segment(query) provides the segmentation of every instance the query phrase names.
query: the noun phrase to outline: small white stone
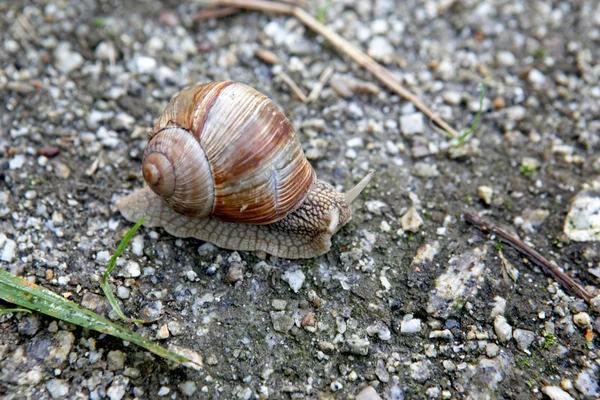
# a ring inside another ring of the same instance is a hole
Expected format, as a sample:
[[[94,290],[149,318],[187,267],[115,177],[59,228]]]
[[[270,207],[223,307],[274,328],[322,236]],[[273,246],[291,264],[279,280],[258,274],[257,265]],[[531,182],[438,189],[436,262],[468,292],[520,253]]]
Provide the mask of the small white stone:
[[[383,232],[389,232],[391,231],[391,227],[387,221],[383,220],[380,225],[380,230]]]
[[[515,329],[513,333],[513,337],[517,343],[517,347],[524,352],[529,353],[529,348],[535,339],[535,335],[532,331],[521,329]]]
[[[170,393],[170,389],[168,387],[164,386],[162,386],[157,393],[158,396],[165,396],[169,394]]]
[[[410,207],[407,212],[403,215],[401,219],[402,229],[405,231],[416,233],[419,229],[423,223],[423,220],[414,207]]]
[[[599,384],[594,371],[590,369],[587,369],[580,372],[575,382],[575,388],[583,394],[583,395],[591,397],[595,396],[598,391]]]
[[[508,51],[501,51],[497,53],[496,58],[497,61],[500,65],[508,67],[513,66],[516,64],[516,58],[513,53],[512,53]]]
[[[573,316],[573,321],[578,327],[583,329],[587,329],[591,328],[591,319],[589,314],[585,312],[581,312],[576,314]]]
[[[489,186],[479,186],[478,189],[478,195],[479,197],[485,204],[490,205],[492,200],[493,192],[493,188]]]
[[[359,400],[381,400],[381,398],[375,389],[371,386],[367,386],[359,392],[354,399]]]
[[[103,250],[96,253],[96,262],[101,264],[108,263],[111,258],[111,257],[110,253],[106,250]]]
[[[286,270],[282,275],[282,280],[288,283],[291,289],[296,293],[300,290],[305,280],[305,274],[300,270]]]
[[[394,54],[395,49],[394,48],[386,37],[382,36],[375,36],[369,43],[367,53],[376,60],[385,63],[391,62]]]
[[[197,389],[196,384],[194,381],[185,381],[178,385],[178,387],[181,392],[184,396],[190,397],[195,393]]]
[[[24,165],[25,161],[25,156],[22,154],[16,154],[9,162],[9,169],[13,170],[18,169],[19,169]]]
[[[52,398],[59,398],[67,396],[69,392],[69,384],[65,380],[55,379],[50,379],[46,384],[46,388],[50,394]]]
[[[485,351],[486,349],[486,355],[490,358],[496,357],[498,355],[499,351],[499,346],[494,343],[488,343],[486,346]]]
[[[155,71],[157,67],[157,62],[154,58],[146,56],[137,56],[128,62],[127,66],[130,71],[135,72],[141,74],[149,74]]]
[[[547,395],[551,400],[574,400],[573,397],[566,392],[564,390],[557,386],[546,386],[541,389],[543,393]]]
[[[132,253],[138,256],[142,256],[143,255],[144,245],[143,236],[141,235],[137,235],[132,239],[131,244]]]
[[[117,291],[117,297],[121,298],[122,299],[126,299],[130,297],[130,289],[124,286],[118,286]]]
[[[537,87],[541,87],[545,82],[546,78],[544,74],[538,70],[534,68],[534,69],[530,70],[528,76],[528,81]]]
[[[14,258],[17,245],[15,241],[10,239],[6,239],[2,253],[0,257],[0,261],[12,262],[13,258]]]
[[[68,74],[73,71],[80,68],[84,62],[84,58],[80,54],[76,52],[71,49],[71,44],[67,42],[60,42],[57,46],[54,52],[54,64],[57,70],[63,74]]]
[[[508,323],[505,317],[501,316],[502,315],[497,315],[494,320],[494,329],[499,341],[503,343],[509,341],[512,337],[512,333],[513,329]]]
[[[424,133],[425,129],[425,124],[423,114],[419,113],[411,113],[413,114],[404,115],[400,117],[400,121],[401,131],[403,135],[410,136],[417,134]]]
[[[360,137],[356,137],[351,139],[346,142],[346,145],[351,148],[360,147],[364,147],[364,142],[362,138]]]
[[[123,268],[119,271],[118,276],[126,278],[135,278],[140,276],[141,274],[141,269],[139,263],[138,263],[134,261],[128,261]]]
[[[157,332],[156,337],[159,340],[168,338],[170,334],[167,324],[162,324],[164,325],[161,325]]]
[[[409,319],[411,320],[401,322],[401,333],[406,334],[411,334],[420,332],[422,328],[422,323],[420,319]]]

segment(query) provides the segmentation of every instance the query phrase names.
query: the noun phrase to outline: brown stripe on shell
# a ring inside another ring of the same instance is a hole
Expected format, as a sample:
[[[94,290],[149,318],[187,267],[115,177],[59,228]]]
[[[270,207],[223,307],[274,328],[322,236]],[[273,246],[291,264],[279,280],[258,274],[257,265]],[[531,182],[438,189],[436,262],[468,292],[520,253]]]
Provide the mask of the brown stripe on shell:
[[[180,126],[192,132],[196,138],[200,137],[207,116],[213,104],[217,99],[221,91],[226,87],[235,83],[232,81],[225,81],[223,82],[215,82],[191,87],[183,90],[172,99],[156,122],[154,127],[150,133],[150,139],[167,126]]]
[[[212,216],[223,221],[263,224],[279,220],[294,210],[305,198],[315,179],[314,171],[305,158],[302,149],[291,124],[280,109],[268,97],[245,85],[237,83],[223,89],[211,108],[200,140],[211,163],[215,185],[215,206]]]

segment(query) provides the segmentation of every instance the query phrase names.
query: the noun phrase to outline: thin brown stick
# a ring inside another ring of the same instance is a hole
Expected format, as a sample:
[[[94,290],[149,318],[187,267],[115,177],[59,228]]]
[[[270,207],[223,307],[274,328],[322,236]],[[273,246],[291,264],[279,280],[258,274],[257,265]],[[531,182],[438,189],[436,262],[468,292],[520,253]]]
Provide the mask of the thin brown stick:
[[[541,267],[546,274],[550,275],[564,287],[584,300],[589,304],[593,296],[580,285],[532,248],[524,243],[520,240],[503,229],[493,224],[488,224],[479,217],[471,213],[464,213],[465,220],[480,230],[484,233],[491,233],[496,235],[503,242],[509,245],[530,259],[536,264]]]
[[[212,6],[233,7],[266,12],[271,12],[294,16],[315,32],[321,35],[326,39],[339,51],[347,55],[363,68],[372,73],[379,81],[398,94],[415,105],[415,107],[454,137],[458,138],[460,136],[457,131],[437,115],[429,108],[413,93],[404,87],[399,79],[387,69],[370,57],[357,47],[332,30],[325,26],[301,8],[287,4],[264,0],[199,0],[204,4]]]
[[[213,18],[220,18],[228,16],[235,14],[241,10],[239,8],[229,7],[223,8],[215,8],[205,9],[201,11],[193,18],[193,22],[199,22],[209,20]]]

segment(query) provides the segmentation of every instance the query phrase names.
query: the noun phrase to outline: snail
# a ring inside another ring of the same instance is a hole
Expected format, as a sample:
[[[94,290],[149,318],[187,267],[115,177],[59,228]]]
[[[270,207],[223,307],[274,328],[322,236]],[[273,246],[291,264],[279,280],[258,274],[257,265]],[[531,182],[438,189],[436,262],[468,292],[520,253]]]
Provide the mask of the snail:
[[[318,180],[312,167],[305,157],[300,143],[291,124],[280,109],[266,96],[247,85],[231,81],[201,84],[183,90],[171,100],[151,130],[143,158],[142,172],[147,186],[121,199],[116,206],[126,219],[134,222],[146,216],[145,226],[161,227],[175,237],[192,237],[232,250],[261,251],[284,258],[311,258],[328,252],[331,246],[331,237],[352,218],[350,205],[368,183],[373,174],[369,173],[353,188],[345,193],[338,192],[328,183]]]

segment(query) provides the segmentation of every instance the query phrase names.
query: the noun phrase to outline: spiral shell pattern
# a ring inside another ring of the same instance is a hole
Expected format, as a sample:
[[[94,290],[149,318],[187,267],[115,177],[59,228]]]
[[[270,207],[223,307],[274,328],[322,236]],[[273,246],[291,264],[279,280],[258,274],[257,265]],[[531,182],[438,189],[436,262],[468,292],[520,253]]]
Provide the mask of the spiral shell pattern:
[[[303,202],[316,179],[314,171],[306,159],[291,124],[280,109],[267,97],[247,85],[230,81],[209,83],[186,89],[173,98],[157,121],[150,135],[150,140],[145,152],[143,169],[144,177],[151,189],[165,200],[175,211],[188,216],[201,217],[209,215],[221,221],[254,224],[266,224],[280,220],[296,209]]]

